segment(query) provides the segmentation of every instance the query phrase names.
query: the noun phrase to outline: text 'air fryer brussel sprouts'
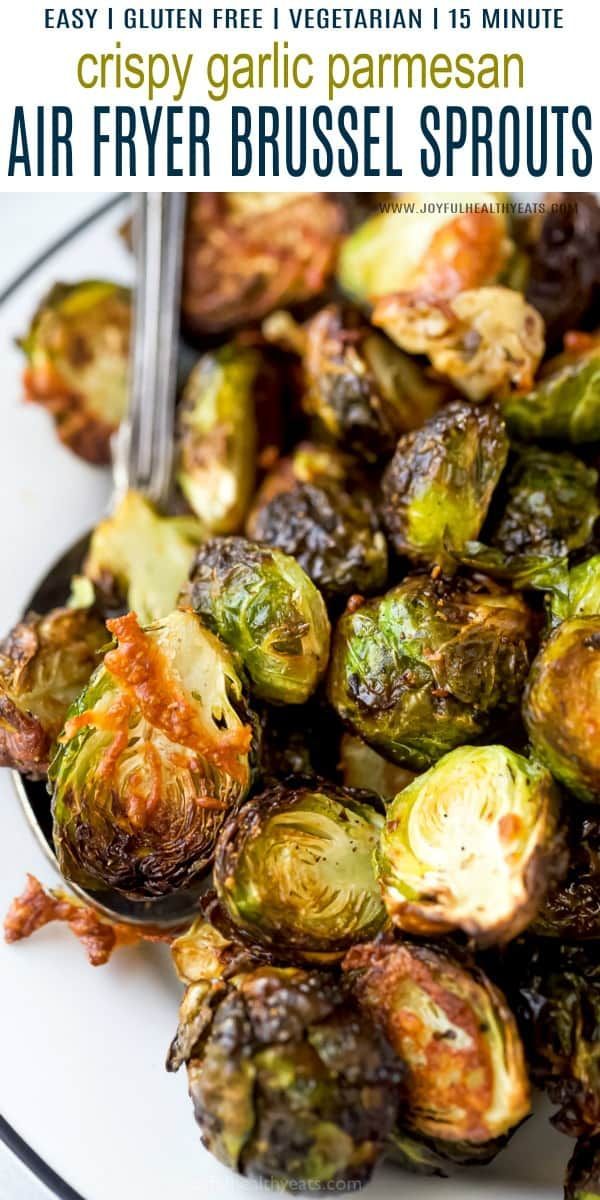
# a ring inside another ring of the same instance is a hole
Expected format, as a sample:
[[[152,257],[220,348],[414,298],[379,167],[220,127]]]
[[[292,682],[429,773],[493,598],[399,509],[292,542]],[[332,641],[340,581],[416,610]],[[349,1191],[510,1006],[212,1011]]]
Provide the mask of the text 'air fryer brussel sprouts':
[[[315,784],[310,787],[276,787],[249,801],[226,822],[218,839],[215,858],[214,879],[217,894],[234,924],[253,940],[288,959],[296,957],[308,961],[339,955],[355,942],[374,936],[386,922],[386,914],[373,868],[373,854],[384,819],[373,806],[369,794],[356,793],[328,784]]]
[[[433,1147],[458,1161],[489,1160],[505,1139],[530,1112],[530,1093],[522,1046],[514,1019],[502,993],[470,961],[463,962],[444,948],[404,941],[353,947],[344,958],[344,969],[349,972],[360,1003],[381,1028],[407,1068],[407,1103],[400,1115],[401,1124],[411,1132],[433,1142]]]
[[[597,306],[600,290],[600,207],[593,193],[577,192],[550,195],[547,199],[545,214],[533,216],[529,232],[530,267],[527,288],[527,298],[543,317],[546,327],[548,344],[553,347],[558,344],[565,333],[580,326],[583,319],[598,315]]]
[[[278,385],[275,373],[257,349],[231,343],[203,355],[189,376],[178,411],[177,424],[178,454],[176,477],[180,488],[188,503],[209,533],[235,533],[244,521],[254,487],[259,444],[265,446],[270,434],[278,442]]]
[[[380,1032],[359,1012],[343,982],[331,974],[288,968],[263,967],[208,988],[200,984],[190,989],[192,1003],[182,1005],[182,1019],[193,1027],[194,1041],[180,1029],[169,1064],[172,1070],[179,1064],[178,1044],[188,1044],[187,1067],[190,1094],[205,1146],[224,1164],[244,1175],[274,1183],[304,1182],[314,1189],[328,1181],[366,1183],[396,1121],[403,1068]]]
[[[260,320],[275,308],[299,303],[319,294],[325,286],[334,268],[336,254],[344,227],[344,215],[340,203],[332,196],[315,193],[204,193],[190,196],[184,258],[182,307],[185,326],[196,334],[224,332],[238,325]]]
[[[297,561],[275,549],[250,542],[240,537],[212,538],[201,547],[194,561],[182,603],[189,602],[205,623],[239,654],[257,696],[272,703],[303,704],[314,691],[327,666],[330,636],[330,626],[323,598]]]
[[[99,660],[100,649],[109,641],[105,627],[99,619],[87,611],[57,608],[42,616],[30,612],[0,644],[0,765],[13,767],[32,778],[42,777],[46,773],[52,746],[62,727],[68,708],[88,681]]]
[[[401,438],[393,458],[383,477],[383,521],[396,552],[415,561],[452,567],[467,542],[477,537],[486,516],[492,495],[504,468],[508,453],[508,443],[503,420],[496,408],[476,407],[462,401],[456,401],[446,406],[420,429]]]
[[[532,920],[548,887],[563,863],[558,835],[559,793],[548,770],[501,746],[459,747],[402,790],[387,808],[386,821],[376,853],[376,864],[386,906],[396,926],[408,933],[428,936],[460,929],[482,944],[510,939],[522,931]]]
[[[395,762],[418,771],[429,766],[450,749],[471,741],[492,728],[500,713],[516,708],[528,672],[533,631],[532,616],[520,597],[463,581],[453,584],[418,576],[408,578],[388,593],[342,615],[334,634],[328,682],[328,698],[342,719],[354,732]]]
[[[230,651],[190,612],[177,611],[143,630],[133,612],[107,623],[116,642],[69,713],[49,775],[54,786],[53,807],[55,846],[64,877],[92,889],[108,885],[136,899],[167,894],[196,880],[211,858],[217,833],[229,808],[246,795],[251,781],[250,757],[254,748],[253,728]]]
[[[92,463],[102,464],[110,461],[110,439],[125,414],[128,391],[128,365],[131,311],[129,290],[112,283],[97,281],[86,281],[74,285],[57,284],[45,298],[33,319],[28,333],[20,343],[28,359],[24,380],[26,398],[41,404],[52,414],[61,441],[81,457]]]
[[[565,619],[545,643],[534,662],[523,700],[523,716],[533,746],[540,759],[547,765],[558,780],[584,801],[600,802],[600,616]]]
[[[166,616],[175,608],[179,593],[187,577],[195,554],[204,536],[203,527],[194,516],[161,516],[139,492],[128,491],[113,514],[98,524],[93,532],[84,566],[85,575],[93,583],[98,605],[108,612],[128,609],[135,612],[143,624]]]
[[[560,938],[566,941],[600,939],[600,816],[588,806],[574,805],[571,800],[568,809],[568,823],[566,833],[568,853],[568,865],[563,879],[550,890],[535,922],[534,929],[537,934]]]
[[[542,438],[567,440],[575,444],[600,440],[600,333],[590,334],[576,332],[566,335],[564,352],[544,365],[532,390],[521,394],[517,393],[502,401],[502,411],[511,434],[527,441]]]
[[[568,1164],[565,1182],[565,1200],[600,1200],[600,1133],[594,1136],[584,1137],[578,1140]]]

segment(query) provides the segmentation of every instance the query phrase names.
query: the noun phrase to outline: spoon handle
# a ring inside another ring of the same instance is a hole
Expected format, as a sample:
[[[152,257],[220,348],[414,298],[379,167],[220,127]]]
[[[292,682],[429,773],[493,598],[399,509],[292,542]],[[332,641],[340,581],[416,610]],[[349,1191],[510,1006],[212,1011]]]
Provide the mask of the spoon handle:
[[[122,424],[115,455],[115,489],[118,497],[128,488],[138,490],[160,507],[167,503],[171,486],[182,261],[186,195],[182,193],[139,193],[133,228],[137,275],[134,304],[129,410],[127,420]]]

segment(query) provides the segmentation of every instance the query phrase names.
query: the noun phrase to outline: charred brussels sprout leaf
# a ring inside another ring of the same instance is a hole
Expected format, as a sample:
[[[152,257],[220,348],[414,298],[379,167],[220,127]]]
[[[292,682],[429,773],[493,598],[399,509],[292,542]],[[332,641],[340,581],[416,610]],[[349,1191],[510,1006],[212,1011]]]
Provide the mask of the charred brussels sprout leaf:
[[[371,858],[384,820],[364,794],[316,783],[310,787],[293,788],[277,787],[251,800],[225,823],[217,842],[214,876],[217,893],[233,923],[254,941],[286,957],[317,961],[325,956],[337,956],[355,942],[375,935],[387,921]]]
[[[192,516],[161,517],[140,493],[129,491],[113,514],[98,525],[93,534],[84,568],[86,577],[94,584],[98,602],[108,610],[128,608],[136,612],[143,624],[168,615],[176,605],[179,593],[186,579],[196,551],[203,538],[203,526]]]
[[[527,298],[543,317],[546,325],[549,346],[556,345],[567,331],[579,327],[583,319],[593,313],[600,288],[600,209],[597,198],[591,193],[578,192],[551,195],[544,218],[534,218],[531,231],[530,268],[527,290]]]
[[[391,800],[414,779],[414,772],[391,763],[360,738],[345,732],[340,741],[340,761],[339,766],[345,787],[370,790],[386,802]]]
[[[361,737],[393,761],[418,771],[427,767],[452,748],[472,740],[492,728],[500,712],[517,706],[529,667],[532,632],[531,614],[519,597],[458,582],[454,585],[417,576],[409,577],[386,594],[342,615],[334,635],[328,685],[330,701],[344,722]]]
[[[229,344],[202,356],[188,379],[178,411],[178,450],[177,481],[188,503],[210,533],[228,533],[237,531],[244,521],[254,488],[256,459],[259,439],[259,418],[272,425],[270,411],[278,398],[276,380],[263,357],[256,349]]]
[[[51,748],[62,727],[68,709],[89,679],[99,660],[99,653],[109,638],[100,619],[84,610],[57,608],[42,617],[30,612],[0,644],[0,765],[13,767],[32,778],[42,777],[46,773]]]
[[[531,391],[509,397],[501,406],[511,434],[524,440],[548,439],[566,439],[575,444],[600,440],[600,332],[593,335],[575,333],[568,336],[564,352],[546,363]]]
[[[320,478],[311,483],[299,483],[290,490],[281,491],[253,514],[251,533],[258,541],[276,547],[295,558],[307,574],[328,599],[357,593],[366,594],[380,590],[386,583],[388,562],[385,538],[380,529],[374,506],[369,497],[359,488],[351,493],[335,480]]]
[[[446,406],[420,429],[401,438],[383,479],[383,520],[396,552],[418,562],[452,566],[468,541],[477,537],[486,516],[493,492],[505,465],[508,453],[508,442],[502,418],[496,408],[475,407],[458,400]]]
[[[108,463],[110,459],[110,439],[125,414],[128,391],[128,361],[131,313],[129,290],[109,282],[86,281],[75,285],[57,284],[43,301],[21,345],[28,359],[24,380],[27,399],[40,403],[52,414],[61,441],[82,458],[96,464]]]
[[[397,1117],[402,1067],[379,1031],[357,1010],[343,983],[321,972],[266,967],[236,977],[229,985],[222,983],[197,999],[195,1021],[198,1034],[187,1063],[190,1092],[205,1146],[226,1165],[251,1178],[264,1178],[271,1182],[305,1181],[315,1187],[330,1180],[367,1182]]]
[[[501,1146],[495,1139],[505,1138],[530,1112],[530,1094],[522,1046],[514,1019],[502,993],[470,962],[463,963],[445,949],[409,942],[364,945],[350,950],[344,960],[344,969],[350,973],[361,1006],[375,1019],[408,1069],[407,1106],[400,1118],[412,1134],[435,1139],[434,1146],[463,1161],[479,1155],[485,1146],[487,1159]]]
[[[241,658],[257,696],[275,703],[302,704],[313,693],[326,668],[329,650],[330,628],[323,598],[296,561],[281,551],[249,542],[242,538],[214,538],[201,547],[192,568],[187,594],[194,609],[203,619]]]
[[[600,1200],[600,1133],[596,1135],[579,1139],[568,1163],[565,1184],[565,1200]]]
[[[532,744],[541,760],[547,765],[558,780],[584,801],[600,802],[600,616],[566,619],[554,632],[542,648],[534,662],[523,699],[523,715]]]
[[[246,795],[251,781],[250,755],[253,749],[253,730],[244,707],[241,687],[230,652],[189,612],[179,611],[143,630],[132,612],[107,624],[117,641],[70,712],[49,774],[54,787],[53,808],[55,845],[64,876],[91,889],[108,885],[135,899],[167,894],[196,880],[212,856],[216,835],[229,808]]]
[[[569,805],[567,838],[568,850],[568,866],[564,879],[549,891],[534,927],[536,933],[569,941],[600,939],[600,817],[588,808]]]
[[[569,616],[578,617],[600,615],[600,553],[572,568],[569,574]]]
[[[334,197],[316,193],[205,193],[194,194],[190,199],[185,249],[182,303],[184,322],[195,333],[220,333],[241,324],[260,320],[275,308],[305,301],[322,292],[334,268],[335,258],[344,226],[343,208]]]
[[[559,867],[563,865],[558,833],[559,795],[549,771],[499,745],[457,748],[412,782],[388,806],[385,825],[376,854],[376,864],[386,906],[394,923],[407,933],[424,935],[462,930],[482,944],[511,939],[530,923]]]

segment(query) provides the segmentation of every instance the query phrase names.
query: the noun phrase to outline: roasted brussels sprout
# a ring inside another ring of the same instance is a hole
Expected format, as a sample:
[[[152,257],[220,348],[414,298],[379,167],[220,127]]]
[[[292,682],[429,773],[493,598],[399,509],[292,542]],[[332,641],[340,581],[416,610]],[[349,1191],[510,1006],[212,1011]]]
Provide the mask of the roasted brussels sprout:
[[[462,292],[449,301],[433,301],[427,293],[391,295],[378,300],[372,315],[373,324],[382,328],[394,342],[409,353],[427,355],[436,371],[447,378],[468,398],[474,401],[530,390],[544,351],[544,328],[542,318],[515,290],[503,287],[482,287]]]
[[[446,300],[464,290],[495,282],[510,257],[512,244],[508,236],[506,218],[500,213],[481,211],[463,213],[449,220],[444,209],[444,200],[459,205],[462,200],[481,205],[495,204],[495,198],[489,192],[462,197],[456,194],[442,194],[436,198],[441,202],[436,213],[422,211],[430,197],[421,194],[403,196],[404,209],[402,213],[382,213],[372,216],[344,241],[338,261],[338,280],[344,292],[362,302],[371,302],[380,297],[399,292],[420,291],[440,300]],[[412,201],[415,207],[412,213],[407,207]]]
[[[241,324],[260,320],[275,308],[305,301],[321,292],[334,268],[336,254],[344,227],[343,208],[334,197],[316,193],[204,193],[190,197],[184,261],[182,305],[184,324],[196,334],[223,332]]]
[[[192,516],[161,517],[140,493],[129,491],[121,501],[113,515],[101,522],[93,533],[84,567],[85,575],[94,585],[98,603],[108,611],[118,611],[127,608],[136,612],[143,624],[169,614],[176,605],[179,593],[186,579],[196,551],[204,536],[203,526]]]
[[[567,440],[575,444],[600,440],[600,333],[592,334],[573,333],[566,337],[564,352],[546,363],[531,391],[510,396],[502,403],[502,411],[511,434],[528,441],[543,438]]]
[[[396,1129],[391,1133],[386,1146],[386,1158],[406,1171],[420,1175],[444,1177],[447,1175],[447,1161],[444,1156],[435,1150],[428,1139],[421,1139],[401,1129]]]
[[[221,930],[213,920],[218,908],[214,893],[208,893],[210,921],[206,915],[199,916],[188,929],[171,942],[171,953],[174,967],[179,978],[186,984],[208,984],[227,979],[254,966],[266,965],[269,956],[256,946],[249,947],[234,936],[235,931]],[[207,896],[202,897],[203,906]],[[264,956],[264,963],[259,960]]]
[[[557,779],[584,801],[600,802],[600,616],[570,618],[560,624],[543,646],[534,662],[523,698],[523,716],[533,746],[538,756],[550,769]]]
[[[538,944],[527,938],[511,947],[501,970],[511,1005],[517,1017],[525,1044],[528,1063],[534,1083],[546,1089],[552,1103],[560,1107],[551,1122],[569,1136],[577,1137],[600,1130],[600,965],[596,949],[557,943],[546,938]]]
[[[178,441],[177,482],[191,508],[210,533],[235,533],[243,524],[254,488],[257,455],[260,441],[265,444],[271,434],[275,444],[279,437],[276,407],[278,398],[277,378],[262,354],[255,348],[230,343],[202,356],[189,376],[178,411],[177,432]]]
[[[24,381],[26,398],[46,407],[53,417],[61,441],[83,459],[95,464],[110,463],[110,439],[125,414],[128,394],[128,367],[131,309],[129,291],[113,283],[97,281],[85,281],[74,285],[57,284],[46,297],[34,317],[28,333],[20,342],[28,360]]]
[[[68,708],[88,681],[99,660],[99,651],[109,641],[105,627],[97,617],[85,610],[58,608],[42,616],[30,612],[0,644],[0,765],[13,767],[32,778],[40,778],[46,774],[52,745],[61,730]]]
[[[386,541],[380,529],[374,505],[368,495],[359,487],[350,491],[333,479],[315,478],[314,482],[300,483],[288,490],[281,490],[261,507],[254,509],[250,528],[251,536],[294,557],[328,600],[354,593],[366,594],[378,591],[386,585],[388,562]]]
[[[249,801],[226,821],[216,844],[214,879],[218,897],[235,926],[254,941],[285,958],[321,961],[341,955],[350,945],[375,935],[387,921],[371,858],[384,821],[368,793],[355,793],[326,783],[304,787],[276,787]]]
[[[360,738],[344,732],[340,742],[339,767],[345,787],[370,790],[387,802],[391,800],[414,779],[414,772],[390,762],[379,754],[370,746]]]
[[[473,406],[463,401],[456,401],[446,406],[420,429],[405,435],[399,440],[395,454],[383,477],[382,519],[396,552],[418,562],[437,564],[451,569],[468,542],[476,538],[485,519],[492,495],[504,468],[508,453],[508,440],[502,418],[495,407]]]
[[[366,1183],[394,1125],[398,1111],[403,1068],[382,1035],[357,1009],[345,985],[333,975],[293,968],[263,967],[213,987],[208,993],[201,984],[182,1006],[182,1021],[193,1027],[195,1040],[189,1051],[187,1065],[190,1093],[205,1146],[226,1165],[251,1178],[264,1178],[271,1182],[302,1181],[314,1188],[329,1181]],[[180,1029],[176,1043],[186,1043],[185,1032]],[[178,1063],[177,1053],[168,1063],[172,1070]]]
[[[434,1146],[468,1162],[471,1153],[476,1159],[485,1146],[489,1159],[504,1139],[530,1112],[530,1093],[522,1046],[515,1021],[502,993],[470,961],[463,962],[444,948],[404,941],[399,943],[376,943],[351,948],[344,960],[344,969],[349,973],[361,1006],[374,1018],[408,1068],[406,1107],[401,1114],[401,1122],[412,1134],[435,1139]]]
[[[250,785],[254,732],[231,654],[192,612],[177,611],[142,630],[134,613],[107,622],[116,642],[69,713],[49,775],[53,786],[54,841],[64,877],[91,889],[108,885],[135,899],[164,895],[195,881],[212,857],[216,835],[230,806],[244,797]]]
[[[337,304],[331,304],[321,310],[302,327],[295,326],[288,314],[276,313],[265,323],[264,329],[269,339],[294,345],[302,356],[304,386],[303,409],[316,420],[319,432],[370,463],[391,454],[401,433],[418,427],[435,412],[447,394],[446,385],[427,377],[423,368],[370,326],[357,311]]]
[[[570,803],[566,833],[568,849],[568,868],[562,881],[551,888],[537,917],[534,928],[537,934],[561,938],[566,941],[600,940],[600,818],[588,806],[580,807]]]
[[[247,535],[254,540],[256,516],[264,506],[280,494],[294,489],[298,484],[314,483],[318,484],[322,481],[332,481],[345,486],[347,491],[365,485],[364,475],[358,466],[355,458],[343,452],[337,447],[324,443],[304,441],[299,443],[287,456],[278,459],[265,476],[255,495],[246,523]]]
[[[600,615],[600,554],[596,554],[590,558],[576,565],[570,570],[568,579],[569,595],[569,616],[580,617]]]
[[[594,1136],[579,1138],[568,1164],[565,1183],[565,1200],[600,1200],[600,1133]]]
[[[530,612],[518,596],[463,581],[453,584],[414,575],[382,596],[344,613],[334,633],[328,685],[329,700],[347,726],[391,760],[418,771],[429,766],[449,750],[491,730],[499,713],[517,706],[529,666],[533,626]]]
[[[406,933],[425,935],[461,930],[481,944],[510,940],[531,922],[550,884],[564,864],[558,832],[559,793],[548,770],[501,746],[458,747],[401,791],[387,808],[385,825],[376,852],[376,866],[386,907],[395,924]]]
[[[330,636],[330,626],[323,598],[297,561],[277,550],[250,542],[240,537],[213,538],[201,547],[194,561],[182,602],[188,601],[206,624],[239,654],[256,693],[260,698],[275,703],[303,704],[314,691],[327,666]]]
[[[593,193],[578,192],[551,195],[548,199],[547,210],[543,216],[534,217],[529,233],[530,268],[526,297],[544,318],[549,346],[556,346],[567,331],[579,327],[584,318],[594,316],[600,292],[600,207]]]

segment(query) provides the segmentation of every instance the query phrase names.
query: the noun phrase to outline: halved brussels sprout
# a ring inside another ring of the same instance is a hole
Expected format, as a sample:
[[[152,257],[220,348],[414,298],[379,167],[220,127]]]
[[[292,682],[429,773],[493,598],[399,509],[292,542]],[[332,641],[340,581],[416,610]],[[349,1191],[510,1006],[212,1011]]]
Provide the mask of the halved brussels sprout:
[[[251,1178],[266,1179],[270,1184],[305,1183],[312,1191],[329,1182],[361,1184],[368,1180],[397,1117],[403,1068],[379,1030],[357,1009],[343,982],[331,974],[288,968],[263,967],[206,990],[206,985],[192,985],[182,1007],[181,1022],[193,1032],[188,1037],[181,1028],[175,1043],[188,1044],[187,1067],[190,1093],[205,1147],[226,1165]],[[178,1055],[167,1063],[171,1070],[180,1062]]]
[[[176,605],[179,593],[186,579],[195,554],[204,537],[203,527],[194,516],[162,517],[139,492],[128,491],[114,513],[99,524],[92,535],[89,551],[84,566],[85,575],[94,585],[99,604],[108,610],[129,609],[136,612],[142,623],[147,623],[169,614]]]
[[[549,771],[500,745],[457,748],[402,790],[387,808],[385,825],[376,853],[376,866],[385,904],[394,924],[407,933],[425,935],[461,930],[481,944],[506,941],[516,936],[530,923],[563,862],[558,831],[560,797]]]
[[[436,199],[441,202],[434,213],[422,211],[432,197],[418,193],[403,196],[403,213],[381,213],[371,217],[344,241],[338,260],[338,280],[343,291],[361,302],[370,302],[379,297],[409,290],[421,290],[440,300],[447,299],[461,291],[495,282],[509,259],[512,249],[506,218],[502,213],[487,211],[468,212],[449,218],[443,202],[453,203],[457,212],[462,201],[497,207],[497,197],[490,193],[462,195],[442,192]],[[411,202],[415,210],[409,211]]]
[[[276,442],[278,436],[276,406],[278,400],[276,379],[264,357],[257,349],[232,343],[202,356],[188,378],[178,411],[177,426],[178,443],[177,482],[190,506],[210,533],[229,533],[237,531],[243,524],[254,488],[259,436],[264,440],[270,429]]]
[[[387,579],[388,562],[387,547],[372,500],[359,486],[348,490],[334,479],[315,478],[314,482],[300,483],[288,490],[280,490],[261,507],[253,510],[250,534],[259,541],[275,547],[294,557],[328,600],[354,593],[367,594],[381,590]]]
[[[211,920],[204,916],[198,917],[187,930],[171,942],[171,953],[174,967],[179,978],[187,985],[204,983],[208,984],[227,979],[252,966],[261,965],[261,955],[268,962],[268,956],[257,947],[249,947],[211,922],[216,912],[216,901],[213,893],[208,895]]]
[[[387,802],[391,800],[414,779],[414,772],[392,763],[380,755],[362,739],[345,732],[340,741],[340,759],[339,766],[345,787],[370,790]]]
[[[320,961],[339,956],[353,943],[375,935],[386,922],[386,914],[375,876],[372,857],[384,819],[369,801],[375,798],[366,793],[354,793],[327,783],[305,787],[275,787],[249,801],[226,822],[217,841],[213,883],[229,917],[248,937],[287,958]]]
[[[435,1139],[436,1148],[460,1149],[463,1160],[514,1130],[530,1111],[530,1092],[523,1050],[513,1016],[503,995],[477,967],[442,948],[408,942],[375,944],[353,947],[344,958],[344,970],[349,972],[361,1006],[373,1017],[408,1068],[407,1105],[401,1115],[402,1124],[417,1135]]]
[[[567,832],[568,861],[566,874],[558,884],[550,889],[533,927],[536,934],[561,938],[566,941],[583,941],[600,939],[600,816],[587,806],[583,807],[569,804]]]
[[[600,803],[600,616],[570,618],[560,624],[543,646],[534,662],[523,698],[523,717],[534,749],[556,778],[582,800]]]
[[[199,551],[192,566],[189,583],[183,595],[208,626],[239,654],[256,694],[263,699],[274,703],[303,704],[314,691],[327,666],[330,637],[330,626],[323,598],[302,568],[293,558],[269,547],[258,545],[240,537],[212,538]]]
[[[600,553],[578,564],[570,570],[568,582],[569,592],[569,604],[568,615],[574,617],[580,617],[600,615]]]
[[[26,398],[46,407],[54,419],[60,440],[79,456],[94,464],[110,463],[110,439],[125,414],[128,395],[128,371],[131,307],[129,290],[113,283],[98,281],[85,281],[74,285],[56,284],[44,299],[33,319],[28,333],[20,343],[29,361],[24,377]]]
[[[450,749],[470,741],[493,728],[501,712],[516,708],[528,670],[533,633],[533,618],[521,598],[487,585],[414,576],[408,578],[384,595],[344,613],[334,633],[328,685],[329,700],[343,720],[354,732],[395,762],[418,771],[429,766]]]
[[[142,630],[134,612],[107,623],[117,642],[69,713],[49,775],[53,786],[54,841],[64,877],[91,889],[108,885],[135,899],[165,895],[196,880],[211,859],[217,833],[229,808],[246,795],[251,781],[250,756],[254,748],[253,730],[231,654],[192,612],[178,611]]]
[[[382,328],[394,342],[409,353],[427,355],[436,371],[447,378],[471,401],[531,390],[544,350],[544,324],[538,313],[513,289],[496,286],[465,290],[449,301],[432,299],[427,293],[411,293],[388,296],[378,300],[372,315],[373,324]]]
[[[324,443],[304,441],[295,446],[289,455],[279,459],[265,476],[255,495],[246,523],[247,536],[256,541],[255,527],[257,516],[264,506],[280,494],[292,490],[299,484],[333,481],[350,489],[364,484],[364,477],[354,458],[334,446]]]
[[[324,288],[334,268],[337,250],[345,224],[343,208],[335,197],[319,193],[203,193],[190,196],[184,258],[182,304],[184,323],[195,333],[220,333],[236,326],[259,320],[275,308],[299,303],[319,294]]]
[[[473,406],[463,401],[456,401],[446,406],[420,429],[401,438],[393,458],[384,475],[382,486],[383,496],[382,517],[395,551],[416,561],[452,567],[468,542],[476,538],[485,519],[492,495],[505,466],[509,447],[503,419],[495,407]]]
[[[0,765],[13,767],[32,778],[40,778],[46,774],[51,748],[62,727],[69,707],[87,682],[98,663],[100,650],[109,641],[103,622],[87,611],[57,608],[42,616],[30,612],[0,644]]]
[[[575,333],[567,336],[563,353],[547,362],[532,390],[522,394],[517,393],[502,402],[502,410],[511,434],[528,441],[543,438],[565,439],[576,444],[600,440],[600,332],[593,335]]]
[[[600,1132],[592,1136],[579,1139],[576,1145],[567,1167],[564,1196],[566,1200],[600,1200]]]
[[[567,331],[578,328],[584,319],[597,317],[597,305],[600,287],[600,206],[594,193],[554,193],[546,198],[546,212],[533,217],[529,231],[530,267],[526,298],[540,313],[545,321],[549,346],[555,347]]]

